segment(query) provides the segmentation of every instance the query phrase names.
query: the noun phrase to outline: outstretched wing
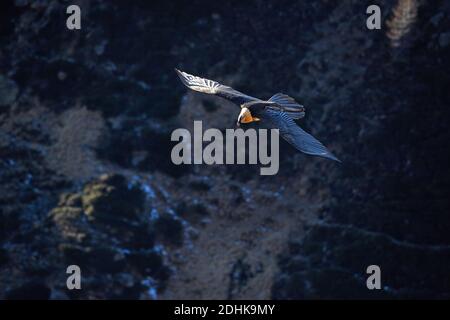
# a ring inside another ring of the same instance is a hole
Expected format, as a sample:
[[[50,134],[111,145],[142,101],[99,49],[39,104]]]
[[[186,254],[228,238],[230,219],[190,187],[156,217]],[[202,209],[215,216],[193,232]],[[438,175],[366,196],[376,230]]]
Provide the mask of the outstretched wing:
[[[196,91],[209,94],[213,94],[226,99],[238,105],[248,102],[253,101],[258,101],[259,99],[246,95],[230,87],[222,85],[219,83],[212,80],[201,78],[176,69],[175,70],[177,73],[184,85],[193,90]]]
[[[297,125],[289,115],[284,112],[270,109],[266,109],[262,114],[264,120],[268,122],[274,128],[278,129],[281,136],[298,150],[306,154],[318,156],[341,162],[338,158],[337,158],[320,142],[311,135],[306,132]]]

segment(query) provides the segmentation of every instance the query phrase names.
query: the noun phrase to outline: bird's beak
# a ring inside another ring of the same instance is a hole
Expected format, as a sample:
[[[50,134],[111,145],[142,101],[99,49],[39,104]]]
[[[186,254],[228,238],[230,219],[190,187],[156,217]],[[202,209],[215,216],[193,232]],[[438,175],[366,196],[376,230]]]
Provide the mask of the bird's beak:
[[[242,108],[238,116],[237,122],[236,124],[239,128],[241,121],[241,120],[244,116],[246,112],[249,109],[245,108]]]
[[[236,123],[237,124],[235,125],[239,127],[240,125],[240,121],[242,117],[241,113],[240,115],[239,113],[238,118]]]

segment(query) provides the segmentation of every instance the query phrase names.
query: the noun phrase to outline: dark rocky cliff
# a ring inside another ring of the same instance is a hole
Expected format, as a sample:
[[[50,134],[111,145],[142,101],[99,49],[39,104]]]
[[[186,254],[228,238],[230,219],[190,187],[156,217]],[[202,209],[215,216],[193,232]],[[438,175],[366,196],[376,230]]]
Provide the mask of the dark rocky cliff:
[[[417,15],[400,23],[385,23],[400,18],[393,12],[403,1],[377,1],[382,9],[383,29],[370,31],[366,27],[366,8],[372,1],[262,1],[221,3],[198,1],[78,1],[83,14],[81,31],[68,31],[65,27],[65,1],[1,1],[0,16],[0,298],[201,298],[260,299],[450,297],[450,215],[449,129],[450,6],[444,1],[417,1]],[[192,126],[193,119],[204,120],[204,126],[223,128],[234,126],[234,109],[227,102],[186,91],[173,71],[174,67],[226,83],[244,92],[266,99],[278,91],[291,95],[307,107],[307,117],[299,123],[326,144],[344,161],[341,165],[299,154],[284,142],[281,147],[281,169],[277,176],[262,177],[255,166],[176,166],[170,163],[170,133],[175,128]],[[69,264],[81,265],[83,291],[67,291],[65,270]],[[373,264],[381,266],[383,291],[366,290],[366,266]],[[406,22],[409,32],[391,29]],[[401,37],[393,42],[392,33]]]

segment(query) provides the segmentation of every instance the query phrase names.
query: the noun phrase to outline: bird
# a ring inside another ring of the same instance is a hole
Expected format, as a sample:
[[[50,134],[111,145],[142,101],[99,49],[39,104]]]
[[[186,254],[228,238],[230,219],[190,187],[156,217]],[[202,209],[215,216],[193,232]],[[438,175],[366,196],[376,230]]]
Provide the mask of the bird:
[[[175,68],[176,72],[184,85],[190,89],[202,93],[215,95],[230,101],[241,108],[237,120],[237,125],[255,122],[262,123],[271,128],[278,129],[280,136],[295,148],[301,152],[309,155],[321,157],[339,162],[342,162],[319,141],[296,124],[295,120],[305,117],[305,107],[297,102],[291,97],[282,93],[277,93],[267,100],[262,100],[240,92],[230,87],[208,79],[192,75]]]

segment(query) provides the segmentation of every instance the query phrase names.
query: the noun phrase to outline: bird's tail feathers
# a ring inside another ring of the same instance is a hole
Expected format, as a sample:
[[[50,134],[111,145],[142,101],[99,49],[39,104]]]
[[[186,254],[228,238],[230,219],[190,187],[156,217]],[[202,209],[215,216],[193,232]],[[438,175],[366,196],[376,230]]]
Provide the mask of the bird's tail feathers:
[[[291,97],[285,94],[281,93],[277,93],[270,98],[269,101],[276,103],[280,108],[281,106],[282,111],[294,119],[299,119],[304,117],[305,115],[305,110],[304,106],[298,103]]]

